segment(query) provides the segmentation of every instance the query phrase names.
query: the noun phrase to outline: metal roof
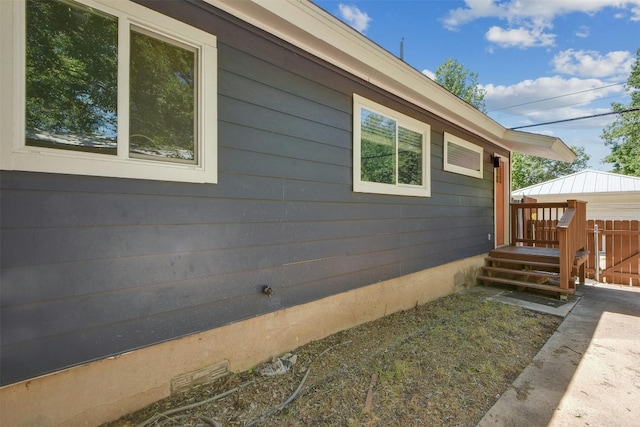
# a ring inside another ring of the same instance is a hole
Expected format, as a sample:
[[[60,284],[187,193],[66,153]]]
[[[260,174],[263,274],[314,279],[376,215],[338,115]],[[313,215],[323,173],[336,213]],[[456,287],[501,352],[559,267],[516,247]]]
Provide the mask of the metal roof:
[[[640,178],[636,177],[594,170],[585,170],[579,172],[514,191],[511,196],[521,196],[552,195],[588,194],[605,193],[621,193],[640,192]]]

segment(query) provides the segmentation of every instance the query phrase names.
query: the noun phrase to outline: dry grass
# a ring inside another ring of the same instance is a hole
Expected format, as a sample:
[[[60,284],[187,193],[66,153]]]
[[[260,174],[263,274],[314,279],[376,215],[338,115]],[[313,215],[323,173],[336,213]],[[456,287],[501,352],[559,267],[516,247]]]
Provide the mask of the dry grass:
[[[286,375],[265,378],[259,374],[259,367],[252,371],[234,374],[156,403],[108,426],[133,426],[155,417],[148,425],[169,426],[204,424],[199,415],[210,417],[223,426],[414,426],[435,425],[474,426],[532,359],[560,323],[560,318],[486,300],[477,293],[464,293],[443,298],[428,304],[344,331],[296,349],[297,363]],[[157,416],[162,412],[210,398],[249,382],[246,386],[224,398],[168,416]],[[306,375],[306,379],[295,399],[278,411],[278,406],[294,393]],[[365,411],[366,399],[375,373],[378,377],[374,385],[370,410]]]

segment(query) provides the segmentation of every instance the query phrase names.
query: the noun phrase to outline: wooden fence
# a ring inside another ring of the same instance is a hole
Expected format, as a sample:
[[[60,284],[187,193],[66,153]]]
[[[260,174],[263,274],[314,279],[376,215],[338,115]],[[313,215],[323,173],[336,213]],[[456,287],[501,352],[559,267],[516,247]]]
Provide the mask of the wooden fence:
[[[640,220],[587,220],[587,248],[589,252],[589,257],[586,266],[587,277],[603,282],[636,286],[640,286]],[[597,235],[594,229],[597,224]]]
[[[586,248],[589,252],[588,260],[585,264],[587,277],[601,282],[636,286],[640,286],[640,220],[588,220],[586,234]],[[524,218],[536,218],[523,221],[516,216],[516,221],[520,228],[516,227],[517,235],[511,236],[516,245],[525,245],[541,247],[558,247],[557,223],[559,214],[555,210],[555,206],[551,211],[543,213],[536,209],[537,217],[529,212],[524,212]],[[598,232],[596,238],[595,225],[597,225]],[[525,209],[529,209],[529,205],[524,203]]]

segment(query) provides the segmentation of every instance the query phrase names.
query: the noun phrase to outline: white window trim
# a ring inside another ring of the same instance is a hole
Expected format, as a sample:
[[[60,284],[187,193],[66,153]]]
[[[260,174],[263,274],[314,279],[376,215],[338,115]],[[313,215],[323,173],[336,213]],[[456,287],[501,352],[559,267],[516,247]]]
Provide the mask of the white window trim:
[[[128,73],[118,73],[118,155],[108,155],[29,146],[25,145],[25,14],[25,1],[0,1],[0,112],[0,122],[2,130],[0,137],[0,168],[4,170],[15,170],[184,182],[217,183],[217,41],[215,36],[163,15],[129,1],[97,0],[74,0],[80,3],[117,17],[119,21],[119,54],[120,69],[128,63],[130,25],[135,25],[196,48],[198,52],[198,71],[200,78],[197,96],[198,122],[197,164],[185,164],[128,157],[128,144],[122,144],[128,137]]]
[[[483,179],[483,148],[451,134],[444,132],[444,155],[443,157],[444,161],[443,170],[477,178]],[[453,142],[455,144],[463,147],[475,152],[479,153],[479,159],[478,170],[475,170],[448,163],[448,150],[449,142]]]
[[[431,197],[430,174],[430,125],[424,123],[384,106],[369,100],[354,93],[353,98],[353,191],[357,192],[422,197]],[[404,128],[420,133],[423,137],[422,176],[422,185],[393,184],[375,183],[361,180],[361,108],[369,110],[393,119]]]

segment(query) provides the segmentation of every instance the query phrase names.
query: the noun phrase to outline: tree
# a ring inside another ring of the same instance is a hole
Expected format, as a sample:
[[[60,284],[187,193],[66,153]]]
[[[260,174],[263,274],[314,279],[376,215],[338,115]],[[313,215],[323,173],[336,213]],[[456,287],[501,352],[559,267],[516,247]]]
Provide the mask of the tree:
[[[181,47],[138,32],[131,32],[130,93],[130,150],[145,154],[152,154],[170,157],[184,157],[186,152],[189,160],[193,160],[194,150],[195,76],[195,53]]]
[[[516,153],[512,154],[512,182],[514,190],[536,184],[585,169],[590,158],[585,152],[584,147],[571,147],[577,156],[573,162],[569,163]],[[486,113],[484,98],[486,91],[478,86],[478,74],[472,72],[454,59],[449,58],[435,70],[435,74],[437,82],[484,113]]]
[[[363,109],[361,123],[361,177],[363,181],[387,184],[393,184],[422,185],[423,179],[422,161],[423,147],[423,134],[403,127],[394,119]]]
[[[624,113],[619,113],[615,121],[604,129],[601,137],[607,146],[611,147],[611,154],[604,158],[604,162],[613,164],[613,171],[622,174],[629,175],[640,176],[640,109],[640,74],[640,48],[636,53],[637,57],[626,85],[626,91],[630,92],[631,98],[630,104],[625,106],[619,103],[612,103],[612,110],[619,112],[626,110],[637,110]]]
[[[590,158],[585,152],[584,147],[571,146],[572,150],[577,154],[576,159],[571,163],[516,153],[512,153],[512,181],[513,189],[515,190],[533,185],[583,170],[587,168],[587,163]]]
[[[379,114],[371,112],[367,112],[361,124],[362,128],[361,157],[361,178],[363,181],[389,184],[396,184],[396,151],[395,147],[396,135],[396,122]]]
[[[436,81],[441,85],[482,112],[486,114],[486,108],[484,100],[486,91],[478,85],[478,74],[469,70],[452,58],[448,58],[445,62],[436,68],[435,73]]]
[[[123,113],[118,111],[118,21],[115,17],[72,2],[57,2],[42,0],[29,0],[26,5],[27,36],[26,41],[26,145],[32,145],[113,154],[117,152],[118,117]],[[196,51],[164,39],[142,29],[132,28],[130,32],[128,75],[129,83],[128,115],[129,151],[136,156],[152,156],[193,162],[195,158],[195,124],[197,76]],[[82,140],[82,144],[71,144],[72,141]]]
[[[117,125],[117,21],[102,15],[85,12],[81,9],[71,5],[57,2],[30,1],[27,6],[26,75],[26,128],[55,133],[84,135],[115,134]]]

